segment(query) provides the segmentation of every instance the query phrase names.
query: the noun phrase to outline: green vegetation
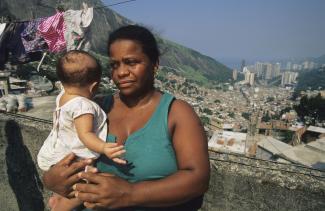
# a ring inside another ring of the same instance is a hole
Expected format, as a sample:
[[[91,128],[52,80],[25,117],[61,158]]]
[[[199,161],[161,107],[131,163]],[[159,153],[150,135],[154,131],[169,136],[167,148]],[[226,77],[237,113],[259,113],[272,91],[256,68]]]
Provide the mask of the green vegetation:
[[[161,65],[169,67],[166,71],[176,71],[180,75],[194,81],[200,85],[208,86],[216,82],[227,82],[231,80],[232,74],[231,70],[222,64],[216,61],[210,57],[203,55],[198,52],[185,47],[175,43],[171,41],[161,39],[157,37],[160,48],[164,50],[161,57]]]
[[[274,97],[269,97],[271,96],[267,97],[266,102],[270,102],[274,101]]]
[[[204,101],[203,97],[199,96],[197,96],[196,99],[198,101]]]
[[[271,119],[270,115],[267,113],[264,115],[263,116],[261,120],[263,121],[261,122],[269,122]]]
[[[316,90],[325,89],[325,68],[320,68],[318,69],[314,69],[314,70],[303,73],[301,73],[298,77],[298,82],[294,95],[297,96],[298,96],[301,91],[312,90]]]
[[[201,122],[204,124],[202,125],[210,124],[210,119],[206,116],[200,116]]]
[[[214,113],[208,108],[204,108],[203,111],[203,113],[205,113],[209,115],[212,115]]]
[[[244,112],[240,115],[243,115],[241,116],[247,120],[249,120],[251,114],[247,112]]]
[[[300,104],[295,106],[294,107],[298,115],[305,123],[306,124],[315,124],[316,122],[320,122],[325,121],[325,114],[324,110],[325,106],[325,98],[323,98],[320,94],[316,95],[318,96],[312,97],[303,96],[300,101]]]
[[[280,111],[280,116],[281,116],[286,113],[289,112],[291,112],[289,111],[293,109],[291,107],[287,107],[283,109]]]
[[[319,64],[325,64],[325,54],[315,59],[314,61]]]

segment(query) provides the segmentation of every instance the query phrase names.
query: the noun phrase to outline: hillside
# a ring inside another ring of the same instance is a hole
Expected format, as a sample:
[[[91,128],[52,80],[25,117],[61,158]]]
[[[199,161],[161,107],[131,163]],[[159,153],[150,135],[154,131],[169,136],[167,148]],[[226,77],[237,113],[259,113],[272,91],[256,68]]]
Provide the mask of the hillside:
[[[301,73],[298,78],[298,82],[295,91],[297,93],[301,92],[299,91],[312,90],[325,89],[325,68],[318,68],[320,69],[316,69],[303,73]]]
[[[66,9],[79,9],[82,2],[87,2],[90,6],[94,6],[94,17],[91,28],[92,34],[92,50],[97,53],[104,55],[106,54],[106,43],[108,35],[111,31],[123,25],[129,24],[133,22],[118,14],[112,10],[104,6],[100,0],[68,0],[64,1],[48,0],[1,0],[0,5],[0,16],[5,16],[9,15],[13,20],[27,20],[35,18],[48,16],[54,14],[55,10],[54,8],[58,6],[58,2],[62,3]],[[201,54],[198,52],[162,38],[157,35],[157,37],[161,50],[163,54],[161,58],[161,65],[166,66],[168,71],[174,69],[179,74],[187,78],[202,84],[206,84],[212,81],[217,82],[223,82],[228,81],[231,77],[231,72],[229,68],[209,57]]]
[[[317,63],[320,64],[325,64],[325,54],[321,56],[313,60]]]

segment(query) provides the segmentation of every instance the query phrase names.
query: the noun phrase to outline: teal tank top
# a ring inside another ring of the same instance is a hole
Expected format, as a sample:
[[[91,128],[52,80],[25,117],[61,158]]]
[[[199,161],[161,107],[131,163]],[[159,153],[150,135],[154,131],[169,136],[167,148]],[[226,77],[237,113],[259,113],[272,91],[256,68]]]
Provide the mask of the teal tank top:
[[[132,183],[140,181],[153,180],[163,178],[172,174],[178,170],[177,162],[173,145],[169,132],[168,125],[168,115],[171,104],[175,97],[167,93],[164,93],[161,98],[157,108],[146,124],[140,129],[131,134],[125,141],[125,148],[126,152],[123,158],[128,161],[128,165],[119,165],[108,158],[104,155],[102,155],[97,159],[96,166],[100,172],[111,173]],[[119,209],[116,211],[196,211],[202,206],[203,196],[200,196],[185,203],[170,207],[134,207]],[[104,100],[102,107],[104,111],[108,111],[113,103],[113,96],[107,96]],[[106,142],[116,142],[116,137],[112,134],[108,134]],[[85,209],[82,206],[74,210],[90,211],[90,209]]]
[[[165,177],[172,174],[177,171],[177,163],[173,146],[168,127],[168,115],[169,109],[174,97],[168,93],[164,93],[161,98],[159,103],[153,114],[145,125],[140,129],[131,134],[125,141],[125,148],[126,152],[123,157],[128,161],[128,164],[124,165],[117,164],[105,156],[101,156],[98,160],[96,165],[100,172],[107,172],[118,176],[130,182],[133,182],[149,180],[153,180]],[[104,101],[104,108],[108,109],[113,103],[113,96],[108,96]],[[116,137],[112,134],[108,134],[106,142],[116,142]]]

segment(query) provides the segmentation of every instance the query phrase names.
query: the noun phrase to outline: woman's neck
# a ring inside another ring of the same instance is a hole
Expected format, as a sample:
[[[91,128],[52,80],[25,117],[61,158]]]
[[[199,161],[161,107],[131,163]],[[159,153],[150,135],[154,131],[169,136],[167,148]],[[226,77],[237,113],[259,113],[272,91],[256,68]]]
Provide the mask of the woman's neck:
[[[131,108],[138,107],[142,107],[148,105],[151,101],[155,93],[155,88],[151,88],[151,89],[136,95],[130,95],[126,96],[119,93],[119,97],[122,102],[128,107]]]

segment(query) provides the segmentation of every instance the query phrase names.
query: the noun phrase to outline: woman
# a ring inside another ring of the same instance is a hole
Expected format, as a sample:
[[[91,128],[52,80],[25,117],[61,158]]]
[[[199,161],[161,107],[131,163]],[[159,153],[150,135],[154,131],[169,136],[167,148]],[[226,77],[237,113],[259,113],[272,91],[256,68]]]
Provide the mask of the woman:
[[[118,29],[109,36],[108,49],[112,72],[112,79],[120,91],[116,95],[106,98],[102,102],[104,110],[108,111],[109,129],[108,142],[116,142],[125,146],[126,153],[124,159],[128,160],[128,166],[115,164],[103,156],[98,161],[96,166],[99,171],[107,173],[87,172],[79,172],[92,161],[86,160],[73,162],[74,155],[70,155],[54,166],[44,175],[44,184],[51,190],[65,196],[69,194],[73,185],[75,196],[84,202],[85,206],[92,209],[103,208],[115,209],[120,208],[128,208],[132,210],[198,210],[201,205],[203,193],[207,190],[209,178],[209,164],[206,137],[201,122],[190,105],[183,101],[175,99],[167,93],[162,93],[154,88],[154,77],[159,67],[159,52],[156,41],[152,33],[145,28],[134,25],[130,25]],[[86,179],[89,183],[76,183],[81,179]]]

